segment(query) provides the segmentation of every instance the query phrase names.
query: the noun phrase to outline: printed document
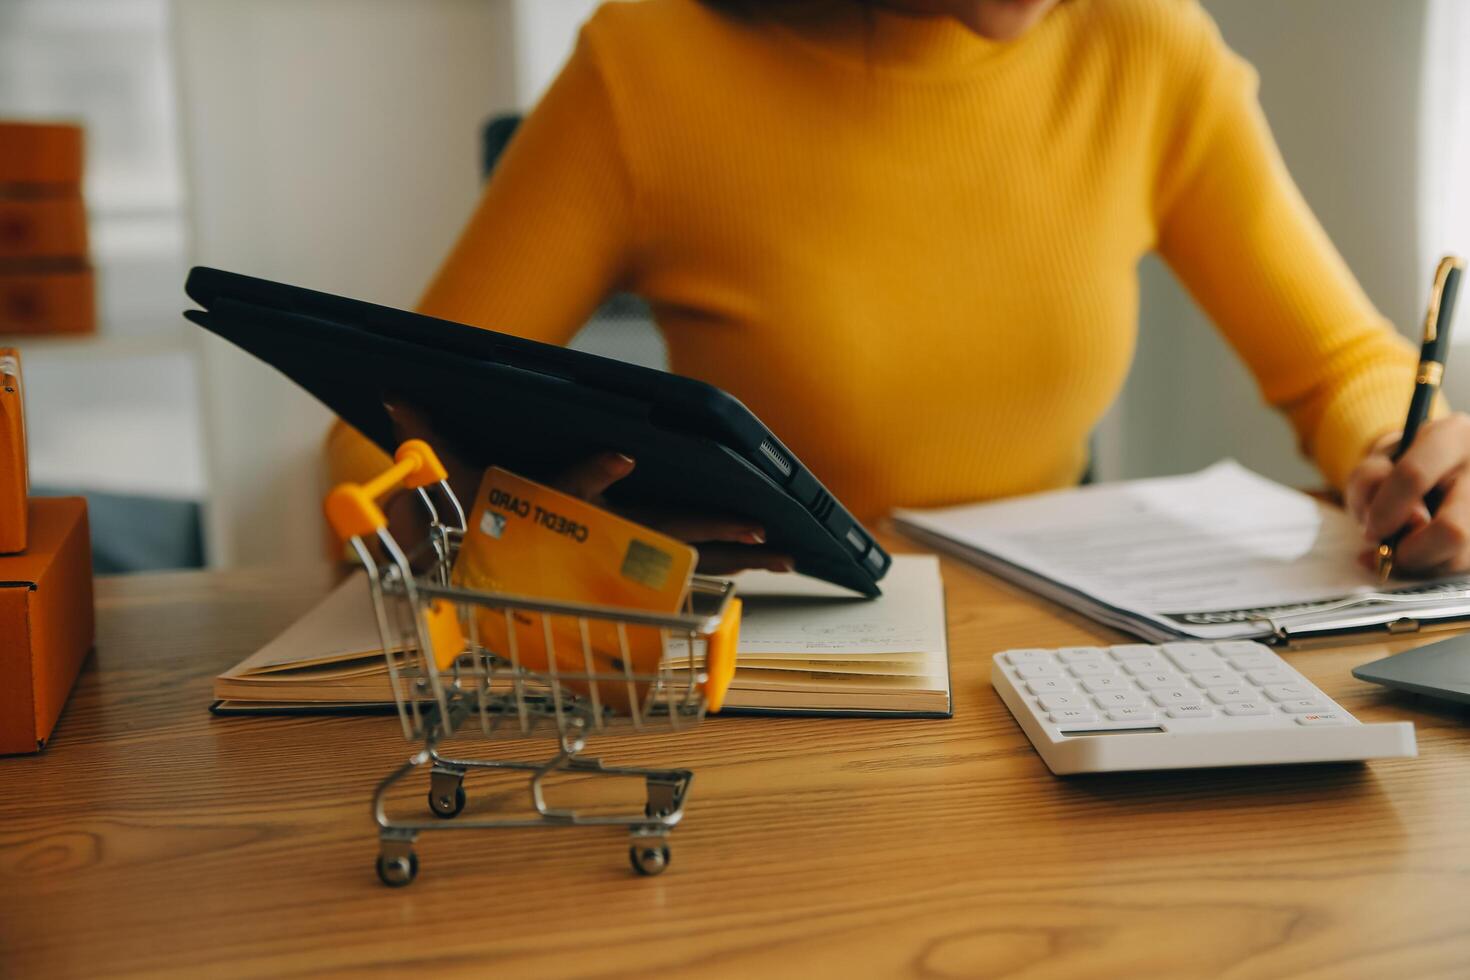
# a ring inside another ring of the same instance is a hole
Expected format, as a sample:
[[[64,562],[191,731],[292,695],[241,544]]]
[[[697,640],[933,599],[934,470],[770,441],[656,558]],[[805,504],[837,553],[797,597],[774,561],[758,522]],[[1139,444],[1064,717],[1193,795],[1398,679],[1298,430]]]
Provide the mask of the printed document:
[[[1229,460],[1190,475],[1098,485],[991,503],[934,510],[895,512],[899,525],[917,536],[1115,626],[1157,641],[1185,637],[1221,639],[1265,636],[1273,631],[1272,621],[1308,621],[1330,617],[1382,622],[1443,602],[1462,615],[1470,613],[1467,577],[1382,584],[1356,558],[1367,545],[1355,523],[1342,510],[1266,479]],[[1397,606],[1389,598],[1373,604],[1370,597],[1388,593],[1414,600]]]

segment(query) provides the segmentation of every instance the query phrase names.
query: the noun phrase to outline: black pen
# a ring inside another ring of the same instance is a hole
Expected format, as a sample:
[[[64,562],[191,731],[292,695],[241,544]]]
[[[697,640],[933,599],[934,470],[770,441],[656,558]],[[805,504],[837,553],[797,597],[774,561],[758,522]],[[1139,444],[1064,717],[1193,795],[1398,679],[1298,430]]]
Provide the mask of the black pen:
[[[1448,355],[1451,323],[1460,277],[1465,267],[1465,260],[1455,256],[1446,256],[1438,263],[1424,325],[1424,334],[1414,389],[1402,435],[1391,459],[1396,463],[1410,446],[1423,422],[1427,420],[1444,375],[1444,363]],[[1396,547],[1408,531],[1405,526],[1381,542],[1376,553],[1379,578],[1386,581],[1392,572]],[[1436,487],[1425,496],[1425,504],[1431,515],[1436,511],[1443,496]]]

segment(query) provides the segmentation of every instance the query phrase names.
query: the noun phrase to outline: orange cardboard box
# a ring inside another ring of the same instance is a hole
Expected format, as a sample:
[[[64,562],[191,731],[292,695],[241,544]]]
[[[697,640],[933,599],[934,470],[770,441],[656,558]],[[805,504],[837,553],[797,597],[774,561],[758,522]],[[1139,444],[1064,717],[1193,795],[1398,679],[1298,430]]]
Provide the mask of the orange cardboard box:
[[[82,179],[84,160],[83,128],[75,124],[8,121],[0,123],[0,184],[41,184],[79,187]]]
[[[27,542],[27,516],[28,472],[19,351],[13,348],[0,347],[0,555],[23,551]]]
[[[95,332],[95,307],[93,273],[84,263],[76,263],[74,267],[49,271],[0,271],[0,334],[74,334]]]
[[[54,728],[82,663],[94,642],[94,619],[90,545],[86,506],[83,498],[34,498],[29,502],[30,545],[25,554],[0,556],[0,754],[33,753],[43,748]]]
[[[88,248],[86,213],[83,200],[78,196],[48,197],[0,197],[0,260],[79,258],[86,256]]]

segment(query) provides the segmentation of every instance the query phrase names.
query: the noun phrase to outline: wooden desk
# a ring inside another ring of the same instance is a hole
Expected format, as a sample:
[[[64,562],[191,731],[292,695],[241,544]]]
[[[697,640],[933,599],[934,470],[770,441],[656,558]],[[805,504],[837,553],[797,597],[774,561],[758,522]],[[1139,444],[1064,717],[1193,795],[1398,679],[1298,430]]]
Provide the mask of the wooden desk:
[[[264,642],[325,592],[326,578],[249,573],[146,576],[99,582],[99,646],[45,755],[0,759],[0,975],[294,975],[388,967],[499,976],[594,975],[670,970],[732,975],[1113,976],[1470,975],[1470,743],[1462,711],[1388,694],[1350,678],[1350,666],[1385,654],[1383,644],[1292,655],[1294,663],[1363,720],[1411,719],[1419,725],[1420,758],[1372,764],[1054,779],[987,683],[988,654],[1003,647],[1112,641],[1112,636],[958,564],[946,563],[957,715],[950,721],[716,719],[676,739],[605,742],[599,753],[615,761],[689,765],[697,771],[687,821],[674,835],[672,869],[652,880],[630,874],[621,833],[582,829],[425,835],[418,844],[424,870],[409,889],[385,889],[372,872],[378,844],[367,806],[375,782],[410,751],[388,718],[222,719],[206,714],[211,677]]]

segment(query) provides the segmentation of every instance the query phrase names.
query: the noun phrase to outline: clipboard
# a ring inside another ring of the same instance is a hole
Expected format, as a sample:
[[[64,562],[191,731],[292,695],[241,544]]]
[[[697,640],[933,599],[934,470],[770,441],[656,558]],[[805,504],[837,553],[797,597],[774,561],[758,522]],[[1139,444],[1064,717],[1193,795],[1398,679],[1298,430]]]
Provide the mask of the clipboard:
[[[1428,593],[1383,592],[1359,595],[1326,604],[1321,607],[1258,620],[1270,632],[1262,639],[1272,645],[1296,649],[1338,643],[1345,639],[1367,639],[1460,629],[1470,624],[1470,589],[1455,589]]]
[[[1224,461],[1193,474],[1098,485],[1013,500],[928,511],[899,511],[894,517],[899,530],[925,544],[948,552],[1101,623],[1153,643],[1255,641],[1291,647],[1470,626],[1470,574],[1386,587],[1354,569],[1361,536],[1337,508]]]

